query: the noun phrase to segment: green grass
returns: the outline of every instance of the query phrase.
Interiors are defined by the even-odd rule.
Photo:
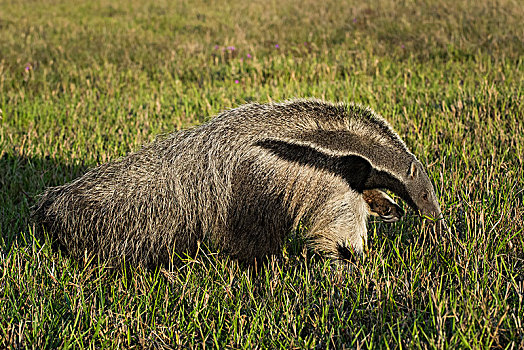
[[[0,347],[25,348],[59,347],[88,348],[199,347],[234,348],[524,348],[524,73],[524,10],[519,1],[383,1],[340,3],[330,0],[230,2],[222,1],[0,1]],[[66,183],[85,172],[88,168],[119,157],[166,132],[202,123],[217,112],[250,101],[267,101],[310,96],[369,105],[387,119],[429,170],[453,233],[434,238],[412,211],[398,224],[369,223],[370,250],[366,257],[339,267],[327,259],[303,252],[303,243],[291,241],[281,261],[272,260],[258,273],[224,257],[201,255],[180,267],[146,271],[139,268],[114,271],[97,262],[77,262],[50,248],[48,241],[34,241],[28,210],[45,187]]]

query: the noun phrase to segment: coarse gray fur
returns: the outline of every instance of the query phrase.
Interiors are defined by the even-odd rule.
[[[357,105],[334,104],[321,101],[300,99],[282,103],[248,104],[224,112],[201,126],[172,133],[121,159],[98,166],[70,183],[46,190],[37,204],[33,214],[71,255],[79,257],[89,254],[97,255],[104,260],[125,260],[132,264],[155,265],[168,262],[172,257],[186,253],[193,254],[200,242],[240,260],[250,261],[281,252],[286,236],[301,223],[307,227],[306,237],[312,248],[335,257],[343,257],[350,251],[362,252],[367,240],[366,226],[371,207],[366,203],[366,195],[380,188],[392,191],[425,215],[440,219],[441,212],[431,183],[420,163],[386,121],[371,110]]]

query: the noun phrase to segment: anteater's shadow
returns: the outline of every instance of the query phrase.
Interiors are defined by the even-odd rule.
[[[30,216],[30,208],[35,205],[39,195],[48,187],[62,185],[85,173],[89,167],[95,166],[95,164],[86,165],[82,162],[75,161],[69,162],[50,157],[30,157],[9,152],[0,156],[0,226],[1,230],[0,243],[3,249],[8,249],[17,240],[30,238],[22,236],[30,233],[28,228],[31,223]]]

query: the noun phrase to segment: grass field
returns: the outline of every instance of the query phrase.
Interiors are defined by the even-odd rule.
[[[0,347],[25,348],[337,348],[487,348],[524,349],[524,23],[524,8],[519,1],[380,1],[344,3],[330,0],[229,2],[220,0],[172,1],[10,1],[0,1]],[[49,247],[49,241],[35,241],[28,210],[45,187],[67,183],[95,165],[115,159],[166,132],[202,123],[216,113],[251,100],[263,102],[310,96],[369,105],[389,121],[429,171],[452,231],[440,237],[434,237],[411,211],[398,224],[369,223],[370,245],[367,256],[339,267],[327,259],[303,251],[304,243],[291,240],[282,260],[273,260],[257,273],[226,258],[203,254],[179,267],[145,271],[140,268],[115,271],[100,264],[74,261]]]

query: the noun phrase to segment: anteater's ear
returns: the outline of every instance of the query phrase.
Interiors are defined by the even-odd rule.
[[[417,177],[418,177],[418,171],[417,166],[415,162],[412,162],[410,166],[410,168],[408,174],[408,178],[413,180],[414,179]]]

